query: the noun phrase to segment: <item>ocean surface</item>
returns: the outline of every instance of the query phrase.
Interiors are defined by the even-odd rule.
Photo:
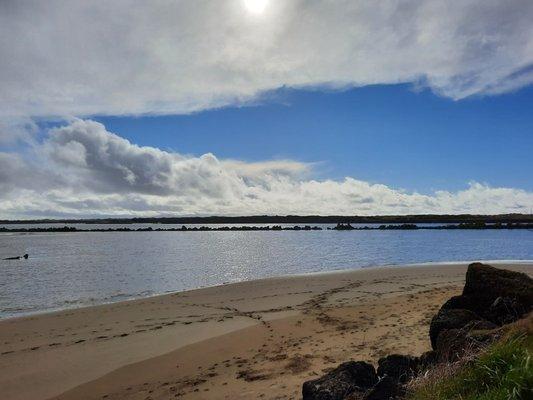
[[[0,234],[0,258],[29,254],[28,260],[0,260],[0,318],[106,303],[201,287],[266,277],[388,265],[465,260],[533,260],[533,230],[449,230],[389,231],[324,231],[153,232],[4,233]],[[132,229],[149,226],[164,228],[175,227],[171,225],[134,224],[126,226]],[[89,229],[99,227],[94,225],[77,224],[78,229]]]

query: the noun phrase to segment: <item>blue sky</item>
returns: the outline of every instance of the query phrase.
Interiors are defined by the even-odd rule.
[[[229,107],[187,115],[140,117],[94,117],[112,131],[140,145],[157,147],[198,156],[211,151],[221,158],[231,158],[249,161],[260,161],[272,159],[289,159],[318,164],[314,168],[316,177],[339,179],[349,176],[364,180],[427,193],[438,189],[457,190],[465,187],[470,180],[494,185],[533,189],[533,87],[497,96],[478,96],[461,100],[456,100],[436,95],[430,90],[415,91],[410,84],[400,85],[378,85],[341,91],[311,91],[282,89],[269,93],[254,105],[239,107]]]

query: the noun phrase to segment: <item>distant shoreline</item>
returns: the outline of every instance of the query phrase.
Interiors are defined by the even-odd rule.
[[[326,224],[349,223],[358,224],[362,223],[385,224],[448,223],[472,223],[476,222],[493,223],[533,223],[533,214],[502,214],[492,215],[470,214],[423,214],[419,215],[396,215],[354,216],[332,215],[327,216],[315,215],[309,215],[305,216],[293,215],[280,216],[276,215],[234,216],[174,217],[98,218],[76,219],[44,219],[22,220],[0,220],[0,224],[48,224],[52,223],[71,224],[128,224],[149,223],[172,224],[285,224]]]
[[[308,225],[302,226],[283,226],[279,225],[267,226],[223,226],[221,227],[199,226],[188,227],[184,225],[179,228],[155,228],[150,227],[132,228],[127,227],[113,228],[79,229],[71,226],[38,228],[0,228],[0,233],[22,233],[87,232],[198,232],[213,231],[217,232],[238,231],[320,231],[325,230],[348,231],[391,230],[514,230],[518,229],[525,230],[533,230],[533,223],[514,223],[510,222],[505,224],[499,223],[487,224],[483,222],[474,222],[470,223],[466,223],[431,226],[421,226],[414,224],[394,224],[374,226],[353,226],[348,223],[340,223],[333,227],[328,227],[325,229],[321,227]]]

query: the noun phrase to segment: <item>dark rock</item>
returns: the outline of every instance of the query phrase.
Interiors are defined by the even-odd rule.
[[[462,328],[465,333],[471,333],[477,331],[481,331],[492,330],[498,328],[498,325],[495,324],[487,320],[475,320],[477,321],[472,321],[468,323]]]
[[[405,382],[415,375],[418,369],[419,360],[415,357],[404,355],[393,354],[382,358],[378,361],[378,366],[377,373],[379,377],[387,376],[396,381],[404,383]]]
[[[514,299],[524,307],[527,313],[530,311],[533,305],[533,280],[527,274],[502,269],[498,269],[488,265],[480,263],[474,263],[469,265],[466,275],[466,282],[463,291],[464,296],[475,298],[475,302],[471,310],[476,312],[482,314],[491,306],[498,297],[505,297]]]
[[[361,392],[354,392],[350,395],[348,396],[343,400],[364,400],[365,396],[365,394]]]
[[[337,225],[332,229],[335,230],[354,230],[355,228],[349,223],[343,224],[345,223],[337,223]]]
[[[435,346],[439,361],[441,362],[454,361],[456,360],[472,347],[463,330],[459,329],[445,329],[438,336]]]
[[[401,386],[395,380],[388,376],[384,376],[363,398],[365,400],[391,400],[400,398],[405,392]]]
[[[455,361],[461,357],[466,353],[473,352],[477,352],[495,339],[498,335],[498,331],[494,329],[472,329],[475,328],[481,328],[484,326],[495,326],[491,322],[484,321],[479,324],[477,322],[469,324],[461,329],[453,329],[443,330],[438,336],[436,344],[436,352],[438,355],[438,361],[443,362]]]
[[[438,354],[435,350],[431,350],[422,354],[419,358],[419,370],[424,370],[430,368],[430,367],[438,362]]]
[[[507,297],[498,297],[491,305],[485,313],[487,318],[491,321],[499,325],[507,324],[515,321],[521,318],[525,314],[527,313],[527,310],[524,304],[523,304],[515,298]]]
[[[436,353],[438,357],[438,361],[453,361],[459,358],[466,353],[470,351],[478,352],[483,347],[492,342],[500,333],[497,325],[487,320],[478,320],[467,323],[463,328],[443,330],[438,336],[436,344]]]
[[[364,392],[371,388],[377,383],[378,379],[377,375],[373,366],[365,362],[360,362],[350,361],[342,364],[327,374],[317,379],[308,381],[303,384],[302,390],[303,400],[342,400],[355,392]]]
[[[483,347],[495,341],[496,340],[500,339],[504,331],[497,329],[491,330],[474,330],[470,331],[467,335],[470,340]]]
[[[477,308],[475,305],[475,299],[469,296],[460,295],[458,296],[454,296],[449,299],[442,305],[441,309],[465,309],[473,311]]]
[[[443,305],[441,309],[464,309],[469,310],[492,322],[501,325],[516,321],[531,310],[533,305],[533,279],[522,273],[495,268],[481,263],[473,263],[468,266],[465,286],[462,295],[452,297]]]
[[[462,328],[470,322],[473,321],[479,321],[483,319],[471,311],[463,309],[442,309],[432,318],[430,325],[430,330],[429,334],[432,347],[434,350],[436,347],[437,338],[441,331],[451,329],[458,329]]]

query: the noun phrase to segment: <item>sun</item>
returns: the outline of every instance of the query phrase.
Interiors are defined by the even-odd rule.
[[[244,4],[246,8],[250,13],[257,14],[261,14],[264,12],[269,0],[244,0]]]

